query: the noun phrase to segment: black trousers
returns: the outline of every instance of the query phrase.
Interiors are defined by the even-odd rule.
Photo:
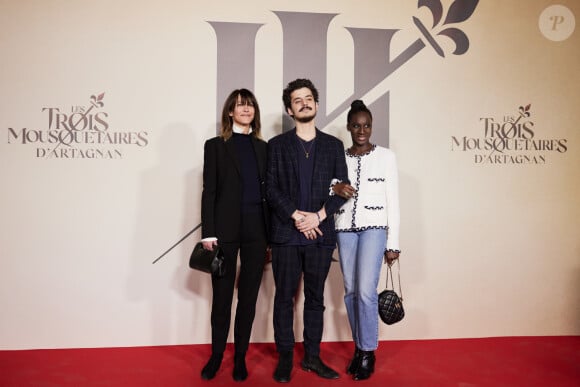
[[[212,353],[223,353],[225,349],[231,321],[231,310],[236,277],[238,250],[240,254],[240,269],[238,281],[238,300],[235,315],[234,332],[235,352],[247,352],[251,331],[255,315],[256,302],[263,274],[267,244],[266,233],[262,211],[242,214],[240,241],[226,243],[218,241],[224,253],[226,270],[224,276],[220,278],[212,276],[213,295],[211,316],[212,338]]]
[[[293,327],[294,315],[294,302],[301,274],[303,275],[304,285],[304,346],[306,354],[310,356],[318,356],[320,352],[320,345],[323,331],[324,289],[332,258],[332,249],[312,245],[308,246],[272,246],[272,266],[276,288],[274,304],[274,333],[276,345],[278,352],[292,351],[295,343]]]

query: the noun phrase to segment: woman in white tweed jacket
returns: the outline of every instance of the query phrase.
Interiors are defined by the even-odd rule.
[[[345,289],[345,303],[354,342],[356,346],[355,353],[347,369],[347,373],[352,374],[354,380],[368,379],[374,371],[375,359],[374,352],[378,346],[378,300],[377,287],[383,260],[390,265],[399,255],[399,227],[400,219],[398,189],[398,174],[395,154],[389,149],[370,143],[372,128],[372,114],[362,101],[356,100],[351,105],[347,118],[347,127],[352,137],[352,146],[345,151],[349,177],[351,185],[339,182],[333,185],[331,193],[339,195],[349,200],[334,214],[341,268],[343,273]]]

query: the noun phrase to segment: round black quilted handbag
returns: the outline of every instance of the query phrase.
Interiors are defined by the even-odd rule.
[[[388,325],[390,325],[400,321],[404,318],[405,314],[403,306],[403,302],[400,278],[400,266],[399,269],[399,289],[400,297],[394,290],[394,281],[391,269],[388,265],[386,283],[386,289],[379,293],[378,302],[379,315],[382,321]],[[393,289],[388,289],[389,275],[390,274]],[[399,261],[397,258],[397,265]]]

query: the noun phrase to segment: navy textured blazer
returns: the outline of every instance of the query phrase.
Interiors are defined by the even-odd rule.
[[[291,215],[297,210],[316,212],[324,206],[328,217],[318,226],[324,235],[317,238],[318,244],[333,246],[336,242],[336,238],[333,214],[347,201],[338,195],[329,196],[330,182],[335,178],[349,183],[343,143],[337,138],[322,132],[316,129],[316,145],[313,174],[312,179],[311,208],[297,208],[300,197],[298,162],[297,158],[304,155],[299,153],[296,146],[296,128],[271,139],[268,143],[268,155],[266,189],[266,194],[271,212],[271,218],[270,239],[272,243],[283,244],[289,241],[295,228]]]
[[[233,139],[226,141],[219,136],[206,141],[204,147],[203,183],[201,218],[202,218],[202,238],[217,237],[219,242],[238,242],[240,237],[242,186],[240,163]],[[269,216],[265,193],[265,186],[267,143],[250,134],[251,140],[255,153],[260,181],[260,186],[264,216],[265,227],[268,231]]]

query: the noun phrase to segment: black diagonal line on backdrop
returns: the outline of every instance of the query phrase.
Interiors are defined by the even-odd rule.
[[[201,223],[199,224],[186,234],[178,241],[168,249],[165,252],[152,262],[152,264],[154,264],[168,253],[175,247],[179,244],[200,227],[201,227]]]

